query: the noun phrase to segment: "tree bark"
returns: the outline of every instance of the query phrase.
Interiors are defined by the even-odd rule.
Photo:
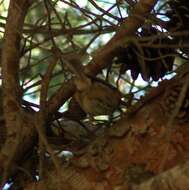
[[[28,9],[32,2],[31,0],[11,0],[9,5],[7,23],[6,23],[4,39],[4,45],[2,51],[2,74],[3,96],[3,109],[7,136],[6,141],[4,145],[1,150],[0,156],[0,160],[1,164],[0,169],[1,177],[4,176],[3,182],[7,176],[10,169],[11,162],[21,152],[17,150],[23,147],[19,147],[22,142],[23,138],[21,134],[20,134],[23,127],[23,118],[21,110],[21,92],[19,84],[19,66],[20,46],[20,42],[22,35],[23,26],[26,13],[27,13]]]
[[[71,149],[75,156],[67,163],[62,165],[61,172],[63,177],[59,179],[62,189],[83,190],[102,190],[125,189],[123,190],[140,189],[184,189],[188,189],[188,162],[181,166],[178,165],[188,160],[189,156],[189,151],[188,146],[189,140],[188,135],[189,133],[188,122],[181,124],[175,119],[172,125],[171,130],[167,130],[170,117],[165,106],[165,101],[170,91],[174,89],[175,83],[182,84],[188,75],[177,75],[174,79],[160,83],[158,87],[154,88],[143,98],[125,115],[115,124],[108,129],[102,132],[102,134],[93,140],[89,146],[78,152]],[[29,184],[26,190],[35,189],[56,189],[58,181],[54,170],[46,169],[46,178],[37,184]],[[167,139],[167,133],[169,133],[169,139]],[[161,172],[166,171],[165,174]]]

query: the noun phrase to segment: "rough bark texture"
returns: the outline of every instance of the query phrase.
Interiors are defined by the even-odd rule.
[[[187,162],[183,164],[181,164],[179,165],[153,178],[137,187],[132,188],[135,190],[174,190],[178,189],[187,190],[189,186],[189,182],[188,177],[189,179],[189,172],[188,174],[189,168],[189,163]]]
[[[5,29],[4,42],[4,46],[2,52],[2,59],[1,61],[2,65],[3,101],[3,109],[6,127],[7,137],[6,142],[1,150],[0,159],[1,163],[0,172],[2,177],[3,171],[8,172],[12,158],[16,159],[22,149],[19,145],[23,143],[23,138],[22,134],[20,134],[25,125],[26,119],[22,114],[20,101],[21,103],[21,91],[19,85],[19,65],[20,47],[20,43],[24,21],[25,16],[30,5],[32,1],[18,0],[12,1],[10,3],[8,13],[8,17]],[[18,152],[16,151],[18,147]]]
[[[125,189],[123,190],[140,189],[187,189],[188,169],[188,162],[183,166],[175,166],[188,160],[189,156],[189,151],[188,146],[189,140],[188,136],[189,132],[188,123],[183,124],[179,124],[177,120],[174,121],[171,131],[168,130],[169,115],[166,110],[164,102],[167,97],[167,95],[177,82],[185,81],[185,77],[180,77],[179,74],[176,78],[169,81],[162,82],[157,88],[153,88],[139,103],[135,105],[127,115],[123,116],[123,118],[100,135],[86,148],[75,153],[75,157],[71,160],[67,166],[62,165],[62,177],[60,181],[57,181],[56,172],[50,169],[47,169],[46,174],[46,178],[38,184],[32,184],[28,185],[27,190],[34,189],[56,189],[58,183],[62,189],[98,190]],[[170,132],[170,139],[167,139],[167,132]],[[163,174],[162,171],[168,171]]]

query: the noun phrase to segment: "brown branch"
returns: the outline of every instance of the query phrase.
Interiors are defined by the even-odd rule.
[[[60,164],[56,157],[54,152],[50,145],[48,143],[45,133],[45,128],[46,114],[47,110],[46,109],[47,103],[46,105],[47,99],[48,89],[49,85],[52,75],[53,70],[57,63],[58,59],[58,58],[56,55],[51,61],[43,78],[41,84],[40,104],[40,110],[37,114],[37,118],[36,120],[37,124],[35,126],[38,133],[39,138],[40,156],[40,163],[41,167],[40,169],[42,170],[43,160],[45,152],[45,147],[50,154],[57,170],[57,173],[61,176],[59,173]],[[40,171],[40,176],[38,177],[42,177],[42,173],[44,172]]]
[[[31,2],[26,0],[21,1],[17,0],[18,1],[10,1],[9,12],[5,29],[4,42],[4,46],[2,52],[2,69],[3,83],[4,103],[5,113],[10,113],[18,111],[19,107],[20,98],[19,87],[19,70],[20,42],[22,33],[22,29],[24,21],[25,16],[28,8]],[[9,117],[8,115],[7,120],[7,122]]]
[[[2,177],[2,171],[4,171],[4,177],[3,182],[5,182],[8,173],[10,168],[10,165],[17,150],[16,149],[19,143],[19,136],[20,130],[23,126],[20,119],[21,117],[21,96],[19,82],[19,66],[20,46],[20,42],[22,34],[22,30],[24,22],[24,19],[28,9],[32,2],[32,0],[11,0],[9,5],[7,23],[6,23],[4,39],[4,46],[2,50],[2,74],[3,92],[4,96],[3,101],[3,107],[5,120],[7,131],[7,138],[4,146],[1,151],[0,157],[1,163],[0,172]]]
[[[189,162],[185,162],[187,163],[181,164],[157,176],[140,185],[133,188],[133,190],[166,190],[173,189],[171,190],[178,189],[187,190],[189,186],[189,177],[188,173],[189,169]]]
[[[47,96],[48,92],[49,84],[52,77],[52,74],[55,66],[56,66],[58,59],[56,56],[55,58],[53,58],[49,64],[46,72],[41,82],[41,86],[40,101],[41,110],[43,111],[46,107]]]

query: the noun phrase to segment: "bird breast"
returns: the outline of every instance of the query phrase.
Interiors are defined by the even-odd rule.
[[[80,91],[76,92],[75,97],[77,101],[83,110],[87,113],[94,116],[97,115],[110,115],[119,105],[121,100],[121,96],[120,92],[115,89],[111,88],[108,86],[98,82],[94,82],[91,86],[83,91]]]

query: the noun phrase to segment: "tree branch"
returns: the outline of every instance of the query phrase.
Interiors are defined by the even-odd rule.
[[[21,95],[19,83],[19,65],[20,47],[20,43],[24,21],[25,16],[28,10],[28,9],[32,2],[32,0],[11,0],[9,5],[7,23],[6,23],[4,39],[4,46],[2,50],[2,73],[3,95],[4,93],[3,102],[3,108],[6,126],[7,132],[7,138],[4,146],[1,151],[0,158],[1,162],[0,173],[3,171],[6,172],[3,179],[4,181],[9,170],[9,166],[12,160],[16,150],[18,144],[18,139],[20,131],[18,129],[23,125],[17,121],[21,118]]]

